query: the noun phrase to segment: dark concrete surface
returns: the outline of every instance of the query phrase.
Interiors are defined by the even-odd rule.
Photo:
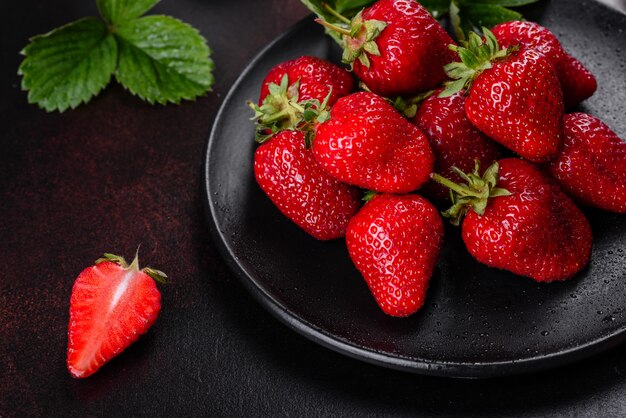
[[[286,328],[259,306],[226,268],[208,234],[203,209],[202,180],[203,151],[212,122],[221,101],[238,74],[261,47],[308,13],[297,0],[164,0],[154,12],[173,14],[199,28],[213,47],[217,82],[213,93],[193,103],[164,107],[147,105],[114,84],[87,106],[62,114],[48,114],[27,103],[16,73],[20,58],[18,53],[29,37],[95,11],[94,1],[62,0],[51,2],[25,0],[3,4],[3,23],[0,27],[0,288],[0,416],[327,416],[331,415],[468,416],[618,416],[626,414],[626,347],[622,346],[594,358],[560,369],[532,375],[482,381],[429,378],[380,368],[341,356],[309,341]],[[141,243],[141,262],[164,270],[173,278],[163,289],[162,315],[147,335],[89,379],[73,380],[65,368],[66,333],[70,292],[75,276],[106,250],[130,256]]]

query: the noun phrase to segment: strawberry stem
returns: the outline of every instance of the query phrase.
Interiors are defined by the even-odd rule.
[[[298,103],[292,101],[292,102],[289,103],[293,108],[302,113],[306,112],[305,111],[305,108]]]
[[[326,3],[322,3],[322,7],[330,13],[335,17],[341,21],[347,24],[350,24],[351,22],[350,20],[339,13],[329,5]]]
[[[139,266],[138,255],[139,247],[138,247],[134,258],[130,265],[129,265],[127,269],[134,271],[139,271]]]
[[[436,173],[432,173],[430,176],[432,180],[448,188],[454,192],[458,195],[462,197],[472,196],[475,197],[480,197],[480,194],[476,192],[471,190],[468,186],[455,183],[452,181]]]
[[[289,116],[290,112],[289,108],[285,108],[280,111],[276,113],[267,116],[263,118],[263,123],[271,123]],[[253,110],[254,110],[254,106],[250,106]]]
[[[436,173],[431,173],[431,178],[436,182],[450,189],[453,206],[441,214],[445,217],[451,218],[451,223],[458,226],[469,209],[482,216],[487,206],[488,201],[492,198],[512,195],[508,190],[496,186],[499,180],[499,163],[495,162],[480,175],[480,165],[478,159],[475,164],[475,170],[471,173],[465,173],[455,167],[451,169],[468,183],[466,184],[458,184]]]
[[[351,31],[332,24],[323,20],[319,18],[318,18],[314,20],[316,22],[328,29],[332,31],[336,32],[349,37],[351,36]]]
[[[126,270],[131,270],[138,273],[139,269],[138,253],[140,246],[139,246],[136,251],[135,257],[130,265],[128,265],[123,257],[115,255],[110,253],[106,253],[100,258],[95,262],[96,265],[104,262],[113,262],[119,265]],[[168,276],[163,272],[159,270],[148,267],[144,267],[141,271],[145,273],[153,279],[162,284],[166,284]]]

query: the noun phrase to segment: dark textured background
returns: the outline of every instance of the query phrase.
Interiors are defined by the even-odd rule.
[[[150,107],[114,85],[90,104],[64,114],[48,114],[26,103],[15,72],[20,60],[18,53],[28,37],[95,11],[94,2],[74,0],[41,1],[24,0],[3,5],[4,24],[0,27],[0,295],[0,416],[25,415],[68,416],[157,415],[374,415],[394,412],[403,415],[586,415],[605,416],[626,414],[626,346],[560,370],[507,379],[470,381],[429,378],[388,370],[349,359],[319,346],[290,331],[262,309],[227,270],[207,233],[202,204],[202,155],[209,129],[220,102],[237,75],[261,47],[308,13],[296,0],[231,1],[203,0],[165,0],[154,11],[172,14],[198,27],[210,41],[217,66],[215,92],[196,102],[180,106]],[[70,291],[76,275],[105,250],[130,255],[141,242],[141,260],[169,273],[172,282],[163,289],[163,311],[158,321],[147,335],[89,379],[73,380],[65,368],[66,332]]]

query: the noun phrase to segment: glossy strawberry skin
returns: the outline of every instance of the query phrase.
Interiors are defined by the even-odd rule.
[[[534,22],[523,21],[512,21],[496,25],[492,30],[501,47],[509,47],[521,44],[539,51],[553,64],[562,87],[565,107],[570,108],[593,95],[597,88],[597,82],[594,76],[577,60],[569,55],[563,48],[559,40],[546,28]]]
[[[269,94],[269,85],[272,83],[279,85],[283,76],[287,73],[290,85],[300,80],[299,90],[299,101],[315,99],[322,102],[328,94],[332,88],[331,96],[328,103],[330,107],[341,97],[347,95],[353,91],[355,86],[354,79],[348,71],[328,61],[316,57],[308,56],[303,56],[293,60],[287,61],[277,65],[270,70],[262,84],[259,105],[261,105],[266,96]]]
[[[468,119],[479,129],[491,138],[512,150],[524,158],[534,162],[544,162],[556,155],[562,144],[562,120],[564,111],[561,89],[554,69],[545,56],[535,50],[522,48],[503,59],[494,63],[492,68],[484,71],[476,79],[471,87],[465,106]]]
[[[392,106],[379,96],[368,92],[358,92],[340,99],[331,110],[330,119],[317,126],[313,149],[316,158],[331,175],[343,182],[379,192],[400,193],[407,193],[417,189],[427,181],[434,165],[434,157],[427,139],[421,131],[401,116]]]
[[[451,180],[458,183],[462,179],[450,170],[454,166],[465,172],[470,172],[474,169],[475,161],[479,161],[482,167],[487,167],[500,158],[498,147],[494,142],[476,128],[467,118],[465,111],[465,98],[464,91],[456,93],[449,97],[443,98],[437,97],[443,89],[438,89],[423,102],[422,102],[415,117],[412,119],[412,123],[419,127],[429,140],[432,149],[435,156],[435,172],[444,174]],[[449,200],[450,196],[448,189],[432,181],[423,186],[422,193],[427,196],[439,200]]]
[[[519,275],[530,277],[539,282],[548,282],[569,279],[587,265],[590,256],[592,241],[591,229],[587,220],[583,214],[556,184],[533,165],[520,159],[511,158],[499,160],[500,170],[500,179],[497,186],[509,191],[512,195],[491,198],[482,217],[470,209],[462,224],[462,236],[468,250],[478,261],[489,266],[507,270]]]
[[[593,95],[597,89],[597,81],[593,74],[587,69],[583,65],[580,61],[566,54],[559,62],[556,67],[563,90],[565,107],[570,109]]]
[[[397,317],[404,317],[413,314],[423,305],[429,281],[436,265],[443,237],[443,222],[435,207],[420,195],[388,195],[383,194],[374,196],[350,222],[346,236],[346,241],[350,256],[356,267],[360,271],[378,304],[386,314]]]
[[[159,314],[161,297],[154,280],[142,271],[131,272],[115,263],[107,261],[85,269],[78,277],[73,287],[70,306],[70,320],[68,330],[68,342],[67,365],[72,375],[77,378],[83,378],[89,376],[135,341],[151,327]]]
[[[511,21],[498,24],[492,28],[492,33],[495,35],[499,45],[506,48],[522,44],[526,47],[535,49],[545,55],[554,66],[566,53],[563,49],[561,44],[554,34],[553,34],[546,28],[534,22],[524,21]]]
[[[388,24],[375,40],[381,55],[367,54],[370,64],[369,68],[358,61],[354,62],[353,69],[358,78],[364,82],[370,90],[385,97],[400,96],[408,96],[434,88],[447,79],[443,66],[455,59],[455,54],[447,48],[454,42],[439,23],[418,2],[411,0],[380,0],[370,7],[365,9],[362,14],[363,20],[380,20]]]
[[[621,213],[626,213],[626,142],[622,141],[610,128],[596,117],[582,113],[567,114],[564,119],[565,131],[564,147],[562,151],[549,165],[549,172],[569,195],[586,204],[610,211]]]
[[[321,240],[335,239],[344,236],[349,221],[360,207],[360,192],[356,189],[340,182],[329,175],[315,159],[311,150],[305,148],[304,133],[297,131],[283,131],[257,148],[254,161],[254,171],[257,182],[261,188],[282,213],[315,238]]]

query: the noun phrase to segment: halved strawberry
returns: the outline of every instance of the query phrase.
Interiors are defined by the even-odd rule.
[[[82,271],[76,280],[72,290],[68,336],[67,366],[73,377],[80,378],[86,377],[94,373],[103,365],[130,345],[149,329],[156,319],[160,310],[160,293],[154,281],[165,282],[166,275],[162,272],[149,268],[139,269],[137,255],[129,266],[122,257],[106,253],[103,258],[98,259],[94,265]]]

